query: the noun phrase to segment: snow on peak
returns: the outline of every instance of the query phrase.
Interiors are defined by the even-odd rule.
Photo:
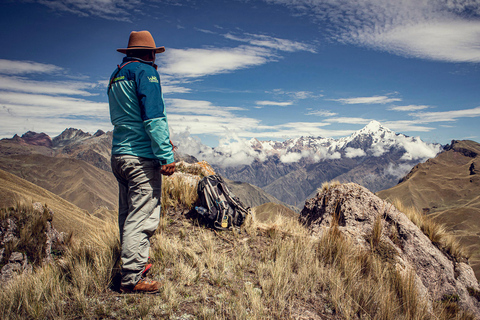
[[[359,132],[364,133],[376,133],[382,131],[392,131],[382,125],[381,123],[375,120],[371,120],[366,126],[360,130],[359,131]]]

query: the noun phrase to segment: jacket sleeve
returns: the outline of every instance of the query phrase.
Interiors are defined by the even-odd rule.
[[[143,66],[137,69],[136,76],[137,95],[140,106],[141,114],[145,130],[150,138],[152,150],[155,156],[159,159],[162,164],[168,164],[174,162],[173,148],[170,142],[168,122],[165,112],[165,106],[161,89],[159,76],[156,70],[150,66]]]

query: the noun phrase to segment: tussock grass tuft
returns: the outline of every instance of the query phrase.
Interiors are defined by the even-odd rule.
[[[413,223],[419,227],[422,231],[437,247],[457,261],[462,261],[469,258],[469,254],[456,238],[455,236],[447,232],[444,226],[436,222],[430,217],[422,214],[413,207],[404,206],[400,199],[394,199],[392,202],[395,207],[406,215]]]
[[[175,174],[169,177],[163,177],[162,186],[162,205],[161,203],[162,210],[166,210],[170,208],[191,209],[198,198],[197,191],[197,186],[198,180],[190,181],[188,178],[181,174]]]
[[[337,187],[338,186],[342,184],[337,180],[331,180],[333,181],[324,182],[321,187],[317,189],[317,193],[322,193],[326,192],[331,188]]]

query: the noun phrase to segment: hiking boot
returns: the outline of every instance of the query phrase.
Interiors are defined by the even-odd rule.
[[[150,280],[142,279],[135,285],[136,286],[132,289],[125,287],[121,287],[120,290],[123,293],[155,293],[159,292],[160,287],[160,283],[156,281]]]

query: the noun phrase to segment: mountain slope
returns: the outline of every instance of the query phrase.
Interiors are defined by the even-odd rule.
[[[473,141],[452,141],[451,145],[446,147],[445,151],[413,168],[407,176],[397,185],[389,189],[378,192],[379,197],[391,200],[397,198],[406,206],[413,206],[419,211],[430,215],[440,222],[444,224],[458,236],[459,241],[469,248],[472,255],[470,261],[478,278],[480,278],[480,162],[480,144]]]
[[[57,195],[42,188],[32,183],[0,169],[0,207],[7,207],[16,205],[16,201],[25,201],[28,203],[39,201],[51,208],[55,213],[53,220],[55,227],[60,231],[71,232],[76,236],[81,238],[85,235],[87,231],[93,230],[101,224],[101,220],[91,215],[86,211],[63,199]]]
[[[246,206],[251,207],[256,207],[268,203],[272,203],[277,204],[288,207],[290,206],[282,202],[273,196],[269,194],[262,189],[256,186],[244,182],[234,181],[224,178],[225,183],[231,192],[238,197]],[[288,209],[292,210],[295,208],[290,208]]]
[[[31,154],[29,155],[20,155],[4,156],[0,157],[0,168],[18,176],[56,194],[83,209],[88,210],[91,214],[100,207],[106,207],[112,209],[117,207],[118,188],[116,180],[112,174],[103,170],[97,168],[87,162],[75,159],[50,157],[39,154]]]

